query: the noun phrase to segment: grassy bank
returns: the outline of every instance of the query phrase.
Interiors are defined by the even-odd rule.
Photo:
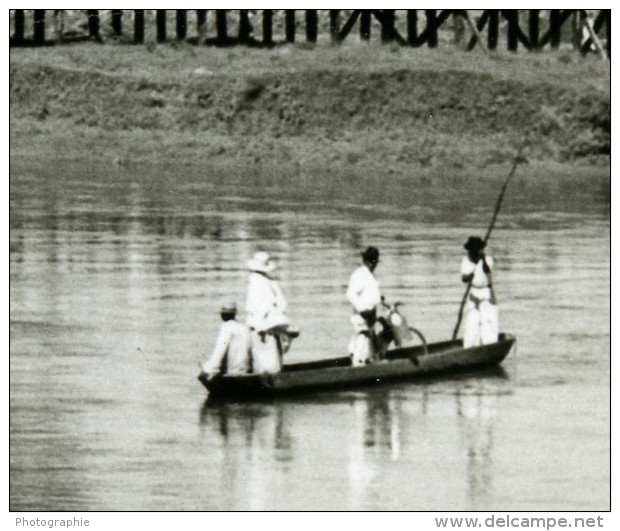
[[[342,47],[285,46],[273,50],[225,49],[189,46],[132,46],[87,44],[39,49],[12,49],[10,53],[11,156],[102,160],[120,164],[146,160],[187,164],[222,163],[293,165],[314,168],[357,168],[385,173],[434,172],[442,169],[483,168],[507,161],[523,135],[530,135],[529,160],[552,164],[608,164],[610,148],[610,64],[569,52],[536,54],[499,52],[489,55],[476,51],[414,49],[353,43]]]

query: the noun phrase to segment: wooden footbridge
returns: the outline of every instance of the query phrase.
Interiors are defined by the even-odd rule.
[[[374,27],[382,42],[414,47],[425,46],[433,48],[444,42],[439,35],[451,31],[451,41],[471,50],[478,45],[491,51],[504,46],[515,53],[520,46],[528,50],[555,49],[566,43],[584,54],[593,51],[603,58],[611,57],[611,10],[588,11],[584,10],[488,10],[480,11],[456,10],[194,10],[95,10],[73,11],[83,17],[82,31],[65,30],[65,17],[70,11],[54,10],[11,10],[12,33],[9,46],[41,46],[82,41],[135,43],[175,41],[220,46],[242,45],[264,47],[299,42],[315,43],[323,39],[336,43],[344,41],[356,28],[362,41],[370,41]],[[51,21],[52,31],[47,31],[46,24]],[[146,34],[154,36],[147,40]]]

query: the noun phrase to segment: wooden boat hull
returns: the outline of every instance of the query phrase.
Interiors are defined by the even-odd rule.
[[[208,381],[202,374],[199,378],[212,397],[267,397],[302,392],[314,392],[347,387],[371,384],[387,384],[394,381],[429,376],[444,373],[498,365],[505,359],[515,341],[513,335],[501,334],[498,342],[467,349],[463,349],[461,340],[429,344],[426,354],[422,346],[395,349],[388,352],[384,361],[363,366],[352,367],[350,357],[345,357],[319,361],[284,365],[282,372],[275,374],[251,374],[239,376],[219,376]]]

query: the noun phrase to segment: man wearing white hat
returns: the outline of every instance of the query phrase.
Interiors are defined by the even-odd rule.
[[[289,324],[289,320],[284,314],[287,304],[283,294],[277,282],[268,275],[275,269],[275,265],[266,252],[257,252],[246,264],[250,271],[246,304],[246,315],[247,323],[252,332],[253,369],[255,373],[278,373],[281,368],[281,348],[279,344],[278,331]]]
[[[247,374],[250,370],[251,342],[249,330],[246,326],[235,319],[237,310],[236,303],[224,304],[221,308],[221,316],[223,323],[217,338],[213,353],[209,359],[202,362],[202,370],[210,379],[221,372],[231,375]]]

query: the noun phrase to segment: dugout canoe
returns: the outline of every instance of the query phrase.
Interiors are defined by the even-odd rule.
[[[282,371],[277,374],[251,374],[239,376],[221,375],[208,381],[203,373],[198,378],[208,390],[210,397],[230,397],[235,398],[272,397],[303,392],[308,393],[348,387],[368,385],[384,385],[393,382],[467,370],[498,365],[506,358],[515,342],[515,337],[508,334],[500,334],[498,342],[486,345],[464,349],[461,340],[447,341],[428,344],[426,349],[422,346],[407,347],[388,350],[385,360],[363,366],[352,366],[350,357],[345,357],[284,365]]]

